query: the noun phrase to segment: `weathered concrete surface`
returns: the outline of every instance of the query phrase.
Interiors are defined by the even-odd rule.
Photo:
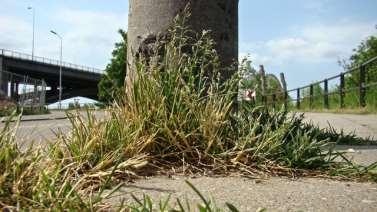
[[[317,125],[322,128],[328,128],[329,124],[338,131],[343,130],[347,133],[354,133],[358,136],[364,138],[368,138],[376,140],[377,138],[377,115],[375,114],[362,115],[352,114],[344,114],[322,113],[305,113],[305,118],[307,122],[311,122]]]
[[[59,119],[57,120],[39,120],[33,121],[21,122],[17,131],[16,136],[17,143],[20,145],[22,149],[27,149],[32,143],[36,147],[46,147],[49,142],[55,142],[56,138],[55,133],[60,132],[65,133],[69,133],[71,129],[71,125],[68,119]]]
[[[211,34],[216,44],[215,47],[219,55],[221,63],[225,66],[230,66],[234,61],[238,61],[238,0],[176,0],[130,0],[129,5],[128,32],[128,50],[127,54],[128,62],[128,71],[127,76],[128,80],[133,78],[134,56],[141,52],[147,52],[156,41],[163,38],[167,33],[167,29],[172,25],[175,17],[182,12],[189,2],[191,15],[188,19],[188,25],[196,32],[200,33],[204,30],[212,30]],[[224,78],[228,78],[232,73],[225,73]]]
[[[190,179],[185,177],[173,176],[173,178],[161,177],[154,177],[150,179],[136,181],[135,183],[124,186],[116,195],[121,195],[110,200],[111,204],[118,204],[122,198],[127,200],[131,199],[130,193],[134,193],[137,197],[142,198],[142,193],[148,194],[155,200],[166,199],[170,193],[172,202],[177,198],[183,198],[183,202],[186,197],[192,203],[199,203],[200,199],[187,185],[183,180],[187,179],[192,183],[207,197],[213,197],[218,206],[224,207],[224,202],[230,202],[240,209],[240,211],[256,211],[261,208],[265,208],[269,211],[376,211],[377,207],[377,184],[369,183],[342,182],[323,179],[303,178],[295,180],[284,178],[272,178],[264,180],[256,180],[239,177],[221,177],[217,178],[201,177]]]

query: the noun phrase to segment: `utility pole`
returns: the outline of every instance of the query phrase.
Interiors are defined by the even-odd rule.
[[[32,42],[32,60],[34,60],[34,56],[35,42],[35,8],[30,6],[26,9],[31,10],[32,10],[33,16],[33,27]]]
[[[61,36],[57,33],[55,31],[51,30],[50,32],[55,35],[60,39],[60,62],[59,79],[59,109],[61,109],[62,92],[63,88],[62,87],[62,40],[63,40],[62,36]]]

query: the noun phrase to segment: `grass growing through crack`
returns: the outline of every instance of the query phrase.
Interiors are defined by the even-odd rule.
[[[12,127],[9,120],[0,133],[0,209],[5,211],[34,210],[73,211],[85,211],[110,210],[110,206],[101,202],[110,196],[118,189],[121,184],[110,191],[104,192],[111,183],[112,176],[116,176],[121,167],[118,166],[112,167],[112,171],[108,174],[102,176],[107,176],[97,189],[84,189],[84,185],[91,181],[88,176],[78,172],[83,172],[81,163],[76,164],[72,163],[67,167],[61,167],[62,162],[60,161],[59,157],[43,154],[39,151],[33,151],[31,148],[26,151],[21,151],[15,142],[16,127]],[[143,202],[135,198],[135,204],[123,205],[115,209],[122,211],[155,211],[151,199],[145,195]],[[187,182],[190,187],[203,199],[203,205],[197,205],[198,210],[203,211],[218,211],[219,209],[206,199],[203,196],[193,185]],[[163,211],[172,210],[170,200],[160,201],[159,211]],[[191,206],[181,204],[182,200],[177,199],[180,211],[191,211]],[[57,158],[59,162],[50,161]],[[232,207],[232,204],[227,203],[228,207]]]
[[[13,117],[10,117],[0,133],[0,208],[3,210],[15,210],[15,211],[32,209],[45,210],[54,210],[58,211],[65,210],[88,210],[101,208],[99,203],[103,198],[89,194],[85,195],[80,188],[84,182],[85,178],[74,176],[71,171],[75,169],[74,167],[61,167],[59,163],[55,162],[55,158],[43,153],[40,149],[35,150],[31,147],[26,150],[21,150],[15,141],[16,131],[17,127],[11,126],[11,121]]]
[[[222,69],[208,32],[195,36],[186,36],[193,33],[184,26],[185,17],[180,17],[170,32],[170,39],[165,43],[155,44],[155,55],[142,57],[136,65],[136,77],[132,82],[132,89],[123,95],[123,100],[115,103],[109,110],[109,117],[103,120],[96,119],[95,115],[90,112],[85,116],[70,116],[72,134],[58,134],[57,142],[45,150],[35,150],[21,151],[15,143],[15,131],[7,123],[0,135],[0,170],[4,170],[0,175],[0,206],[13,209],[99,210],[109,207],[102,202],[105,190],[123,181],[142,174],[153,167],[171,168],[171,166],[181,166],[183,162],[196,170],[210,169],[215,172],[225,173],[230,170],[243,171],[250,173],[264,172],[277,175],[304,174],[318,173],[346,177],[366,178],[376,180],[376,164],[366,167],[353,165],[342,153],[335,152],[332,148],[342,137],[325,135],[315,127],[305,124],[300,116],[289,116],[283,111],[272,111],[262,107],[250,108],[244,105],[239,105],[237,110],[234,100],[239,79],[237,75],[225,82],[221,78]],[[137,201],[136,209],[144,210],[151,201],[146,198],[143,202]],[[202,211],[212,211],[205,200]],[[335,158],[344,158],[343,162],[336,162]]]
[[[132,196],[135,203],[127,206],[129,208],[133,211],[136,212],[169,211],[180,211],[178,212],[193,211],[214,212],[225,211],[224,209],[228,209],[226,211],[237,212],[239,211],[233,204],[226,202],[223,208],[219,207],[212,201],[206,198],[193,184],[188,181],[185,181],[188,186],[192,189],[201,200],[201,204],[197,204],[195,208],[191,205],[187,199],[184,203],[181,199],[177,198],[175,203],[176,207],[172,207],[171,196],[164,200],[160,200],[156,208],[156,205],[150,197],[144,194],[142,201],[133,195]]]

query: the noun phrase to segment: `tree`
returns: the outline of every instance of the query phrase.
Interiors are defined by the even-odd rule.
[[[355,52],[354,53],[350,58],[350,65],[357,65],[363,63],[372,58],[377,56],[377,37],[375,36],[370,36],[369,38],[362,42],[361,43],[358,47],[359,48],[352,50]]]
[[[115,48],[112,53],[112,57],[111,62],[106,66],[105,73],[102,78],[98,85],[98,91],[99,89],[98,96],[100,101],[107,103],[111,103],[119,94],[123,90],[124,86],[124,81],[126,76],[127,58],[126,49],[127,51],[127,34],[124,30],[118,30],[123,40],[115,44]]]
[[[351,56],[348,61],[346,60],[341,61],[340,64],[347,70],[354,68],[377,56],[377,37],[375,36],[371,36],[364,41],[361,42],[361,43],[357,48],[352,51],[354,52]],[[368,65],[367,80],[369,82],[377,82],[377,63],[375,63],[369,66]],[[353,72],[350,77],[348,77],[346,81],[348,85],[352,87],[358,85],[359,77],[359,73],[357,72]]]
[[[216,44],[216,49],[223,67],[229,66],[238,60],[238,0],[145,0],[130,0],[128,31],[128,69],[127,78],[130,82],[135,76],[135,68],[134,64],[138,54],[147,52],[153,45],[157,41],[167,37],[167,32],[175,17],[183,12],[188,5],[191,15],[188,19],[189,27],[195,32],[200,33],[204,30],[210,30],[213,38]],[[222,78],[228,78],[234,73],[235,69],[225,69],[222,72]]]

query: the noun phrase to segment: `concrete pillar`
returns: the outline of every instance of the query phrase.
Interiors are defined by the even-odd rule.
[[[43,107],[45,105],[46,101],[45,98],[46,100],[46,83],[44,79],[42,79],[42,88],[40,96],[40,105]]]
[[[15,83],[15,98],[14,98],[18,103],[19,99],[19,83],[17,80]]]
[[[38,104],[39,104],[38,88],[37,80],[34,80],[33,87],[34,90],[32,95],[33,107],[37,105]]]
[[[8,97],[8,74],[3,71],[5,71],[5,67],[3,59],[3,57],[0,57],[0,98],[4,99]]]
[[[57,94],[58,94],[59,90],[58,92],[58,86],[54,84],[54,85],[51,86],[51,90],[54,95]]]
[[[4,70],[3,65],[3,57],[0,57],[0,100],[5,98],[5,94],[3,90],[3,68]]]
[[[128,68],[127,77],[132,79],[134,74],[132,69],[135,61],[134,56],[141,51],[145,52],[145,47],[150,47],[156,40],[164,37],[167,33],[168,28],[172,25],[174,19],[179,13],[183,11],[187,4],[190,4],[191,11],[191,15],[188,21],[188,25],[196,32],[200,33],[204,30],[211,30],[213,38],[216,44],[215,47],[218,53],[223,66],[229,66],[238,60],[238,0],[129,0],[128,39],[128,51],[127,49]],[[222,76],[228,78],[234,73],[235,69],[228,69],[223,71]]]
[[[10,95],[11,99],[14,99],[15,95],[15,83],[13,79],[11,79],[10,84]]]

